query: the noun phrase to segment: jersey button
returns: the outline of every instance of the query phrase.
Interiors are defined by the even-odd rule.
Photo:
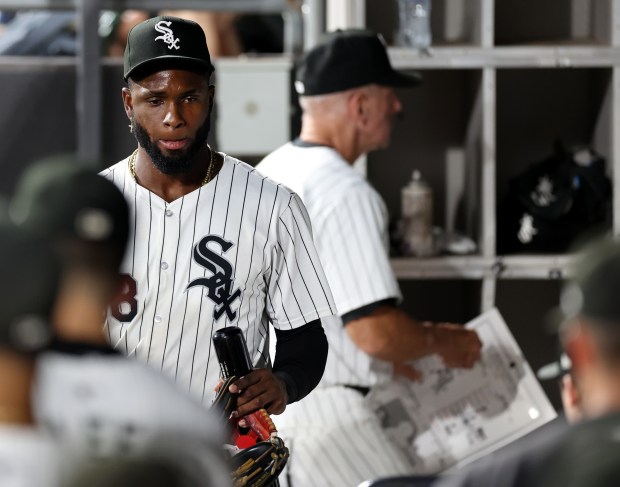
[[[160,323],[162,321],[162,317],[158,315],[157,314],[154,318],[154,320],[156,323]]]
[[[163,262],[161,264],[161,269],[164,270],[168,269],[169,265],[167,264],[169,263]]]
[[[165,209],[165,214],[167,217],[171,217],[174,214],[172,210],[167,209],[166,211]]]

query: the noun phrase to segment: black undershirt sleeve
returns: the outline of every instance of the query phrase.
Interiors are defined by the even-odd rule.
[[[289,404],[300,400],[313,390],[319,382],[324,372],[328,350],[328,343],[320,320],[315,320],[300,327],[288,330],[275,329],[276,339],[276,352],[272,372],[285,383],[288,397]]]
[[[354,320],[369,316],[377,309],[384,306],[397,307],[397,302],[396,298],[388,298],[390,299],[381,300],[361,307],[346,313],[341,316],[344,325]]]

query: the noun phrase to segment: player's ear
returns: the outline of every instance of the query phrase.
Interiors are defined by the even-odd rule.
[[[126,87],[125,86],[122,90],[122,96],[123,104],[126,114],[129,119],[131,119],[133,112],[133,102],[130,88]]]
[[[214,85],[209,85],[209,111],[211,112],[213,108],[214,101],[215,87]]]
[[[569,329],[564,334],[563,341],[563,345],[567,354],[571,360],[572,364],[572,370],[578,373],[585,368],[590,366],[594,361],[596,352],[595,341],[595,337],[588,327],[581,319],[575,318]]]

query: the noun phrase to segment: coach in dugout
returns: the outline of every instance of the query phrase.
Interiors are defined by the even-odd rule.
[[[310,214],[317,248],[340,314],[337,325],[325,327],[331,350],[321,385],[306,400],[279,419],[279,431],[283,436],[292,435],[292,452],[289,475],[295,487],[315,485],[333,486],[356,485],[366,479],[410,472],[409,462],[386,438],[375,416],[366,405],[364,396],[373,385],[389,380],[396,373],[415,379],[420,375],[406,362],[437,352],[448,367],[472,367],[480,357],[481,343],[476,333],[454,324],[418,322],[406,315],[398,305],[402,295],[389,263],[386,207],[380,195],[352,166],[357,157],[389,145],[392,120],[403,109],[394,88],[415,86],[420,77],[397,72],[391,67],[384,44],[377,34],[363,30],[346,30],[329,34],[325,41],[307,53],[298,65],[295,84],[303,111],[301,136],[267,156],[257,167],[260,172],[287,186],[300,195]],[[318,470],[315,461],[322,464]]]
[[[209,406],[221,371],[211,342],[215,330],[235,325],[243,331],[255,369],[229,387],[238,396],[236,413],[241,416],[264,407],[270,413],[280,414],[288,404],[303,398],[315,387],[323,374],[328,346],[320,320],[336,312],[332,297],[314,246],[305,207],[297,195],[261,175],[250,166],[207,146],[215,88],[209,81],[214,70],[202,28],[194,22],[174,17],[154,17],[134,27],[129,33],[124,59],[123,104],[138,146],[134,153],[101,173],[121,189],[130,207],[130,243],[121,268],[126,292],[120,303],[112,309],[106,321],[113,344],[118,350],[143,361],[175,380],[178,386]],[[277,340],[273,369],[270,362],[268,333],[270,322],[275,329]]]

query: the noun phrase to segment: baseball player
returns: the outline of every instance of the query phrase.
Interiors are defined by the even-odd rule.
[[[288,403],[299,400],[315,387],[323,373],[328,345],[319,319],[335,313],[334,303],[312,240],[307,212],[296,194],[262,176],[250,166],[227,155],[216,152],[206,144],[215,90],[208,80],[213,71],[204,33],[197,23],[173,17],[156,17],[136,26],[130,33],[125,53],[123,103],[139,148],[131,155],[102,173],[120,188],[130,205],[130,243],[122,268],[125,281],[125,298],[108,314],[108,337],[116,348],[151,365],[176,381],[179,387],[210,405],[220,373],[210,338],[217,329],[232,325],[242,327],[255,370],[231,386],[231,392],[239,394],[237,411],[240,416],[263,407],[270,413],[281,413]],[[272,373],[269,360],[268,324],[275,326],[277,341]]]
[[[278,424],[280,433],[291,445],[290,475],[295,487],[306,485],[355,485],[368,478],[407,473],[411,466],[388,442],[373,414],[366,405],[363,397],[374,384],[390,380],[397,372],[415,380],[420,376],[407,362],[432,353],[438,353],[449,367],[471,367],[480,355],[481,344],[476,334],[457,325],[416,322],[398,307],[401,294],[388,257],[388,215],[382,198],[352,166],[358,156],[389,145],[392,119],[403,109],[393,87],[411,87],[418,83],[419,77],[397,72],[392,68],[382,38],[364,29],[333,32],[319,45],[305,55],[298,66],[295,86],[299,94],[303,114],[301,136],[268,155],[257,167],[263,174],[290,187],[301,196],[311,217],[318,252],[333,292],[339,314],[338,325],[326,327],[330,351],[321,390],[317,389],[305,402],[288,411]],[[320,473],[310,469],[314,454],[324,459]],[[307,430],[310,424],[322,426]]]
[[[0,229],[0,331],[0,486],[48,487],[60,486],[61,458],[57,444],[50,435],[36,425],[33,416],[30,391],[34,378],[34,364],[37,353],[47,345],[51,336],[50,318],[60,274],[60,266],[52,251],[44,241],[40,241],[18,228],[2,223]],[[20,255],[27,258],[18,259]]]
[[[103,319],[118,288],[118,269],[125,252],[129,230],[128,206],[122,194],[114,184],[70,158],[60,158],[53,160],[44,160],[28,169],[20,181],[10,210],[23,227],[51,241],[57,253],[62,257],[63,271],[53,317],[55,341],[37,360],[37,378],[33,390],[34,414],[38,422],[52,433],[65,449],[67,456],[77,461],[142,455],[164,438],[164,444],[193,444],[193,448],[182,455],[196,459],[198,471],[215,486],[229,486],[228,469],[220,455],[225,438],[223,425],[197,401],[180,391],[171,381],[152,369],[112,349],[102,329]]]

